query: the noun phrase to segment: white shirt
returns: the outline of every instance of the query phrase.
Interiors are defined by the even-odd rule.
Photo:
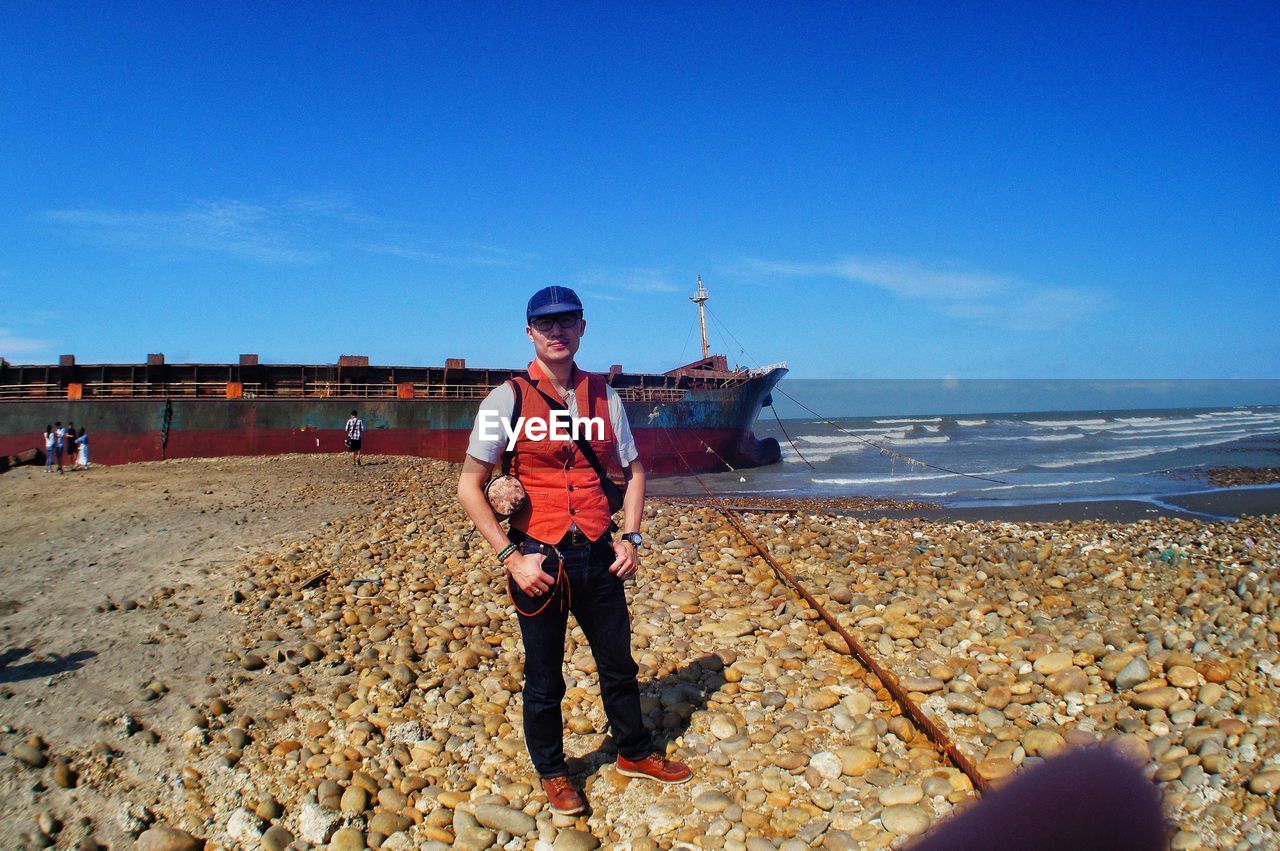
[[[508,382],[504,382],[492,390],[482,402],[471,433],[467,454],[484,463],[495,464],[499,461],[506,446],[507,433],[498,428],[498,440],[484,440],[480,433],[480,412],[489,411],[502,421],[511,424],[515,400],[513,390]],[[617,461],[621,467],[627,467],[639,456],[622,401],[614,389],[606,385],[606,395],[610,419],[618,454]],[[564,403],[572,417],[578,418],[578,407],[574,391],[571,387]]]
[[[364,429],[364,425],[363,421],[355,417],[351,417],[346,424],[346,433],[350,439],[357,440],[362,438],[362,433]]]

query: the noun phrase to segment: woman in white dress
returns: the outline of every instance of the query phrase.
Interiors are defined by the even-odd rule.
[[[76,463],[76,469],[88,469],[90,465],[89,460],[89,448],[87,436],[85,429],[81,427],[75,441],[78,451]]]

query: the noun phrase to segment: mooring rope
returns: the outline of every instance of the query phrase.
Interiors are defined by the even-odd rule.
[[[875,449],[883,456],[889,457],[893,460],[905,460],[909,465],[931,469],[957,476],[1004,485],[1009,482],[980,475],[959,471],[919,460],[886,448],[853,432],[838,425],[798,400],[779,387],[775,387],[772,392],[780,393],[788,399],[824,423],[849,436],[854,438]]]
[[[810,469],[816,469],[814,465],[805,458],[796,445],[794,441],[787,432],[775,407],[771,403],[769,406],[774,415],[780,429],[797,455]]]
[[[875,449],[883,456],[895,460],[903,460],[913,467],[917,466],[968,478],[1007,486],[1008,482],[984,476],[967,473],[936,465],[891,450],[838,425],[793,397],[779,386],[775,386],[772,392],[779,393],[815,417],[821,422]],[[760,362],[749,353],[733,333],[707,308],[713,319],[727,335],[737,343],[741,354],[754,362],[759,367]],[[775,408],[774,415],[778,416]]]
[[[800,583],[796,578],[776,561],[765,546],[748,530],[737,512],[716,495],[692,467],[679,449],[666,426],[660,423],[671,447],[692,476],[705,491],[714,505],[755,549],[779,577],[797,592],[805,601],[845,642],[850,654],[875,676],[909,717],[957,768],[969,778],[975,789],[982,793],[988,791],[989,785],[980,775],[972,761],[955,745],[942,727],[927,716],[900,685],[896,676],[878,664],[870,654]]]

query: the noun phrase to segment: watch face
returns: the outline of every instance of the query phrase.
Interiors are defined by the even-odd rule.
[[[641,534],[637,533],[630,533],[624,536],[626,540],[627,540],[636,546],[640,546],[643,540]]]

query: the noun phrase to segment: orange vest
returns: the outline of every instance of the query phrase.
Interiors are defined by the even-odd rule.
[[[510,473],[520,480],[528,495],[528,505],[511,519],[512,527],[541,542],[553,544],[561,540],[574,522],[591,540],[597,540],[607,533],[612,522],[607,500],[598,477],[573,440],[528,440],[526,428],[520,428]],[[603,376],[580,371],[575,365],[573,377],[579,417],[600,418],[604,422],[603,439],[597,439],[593,429],[589,442],[607,471],[617,453]],[[551,409],[546,400],[522,378],[515,378],[522,382],[521,409],[517,414],[528,420],[539,419],[551,424]],[[534,361],[529,368],[529,375],[546,394],[554,399],[558,395]]]

